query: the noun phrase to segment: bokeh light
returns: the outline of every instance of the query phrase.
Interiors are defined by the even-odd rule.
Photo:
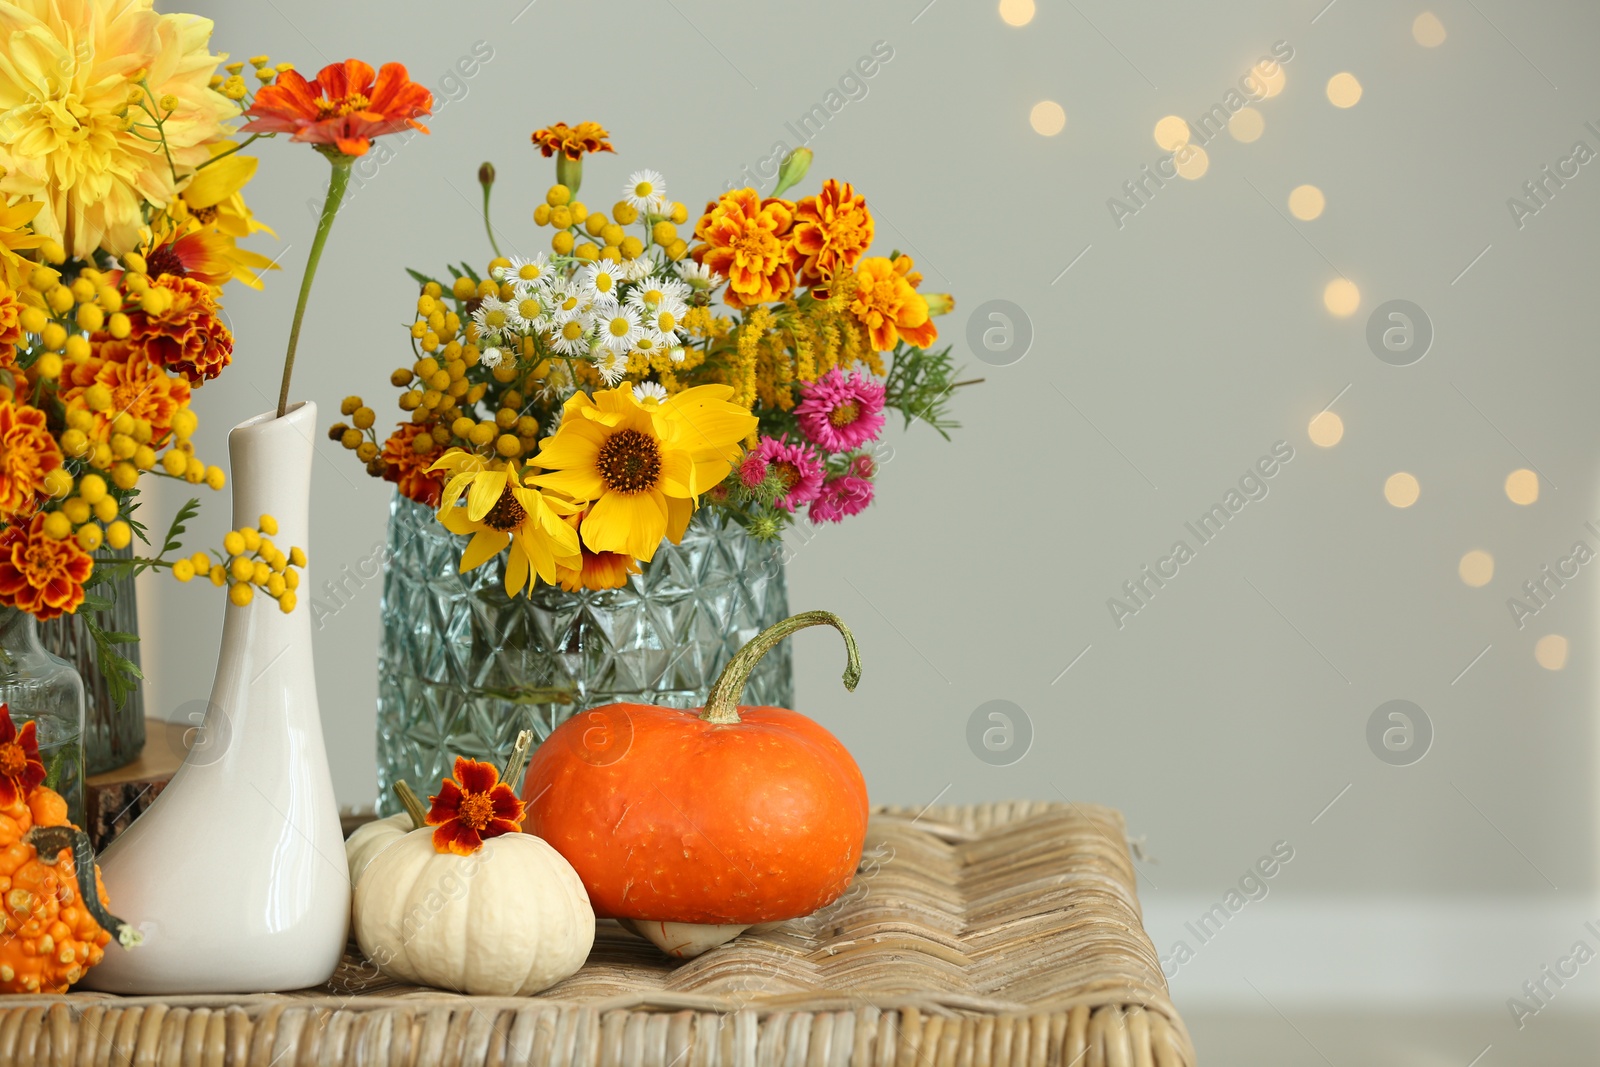
[[[1034,0],[1000,0],[998,7],[999,14],[1004,22],[1011,26],[1018,27],[1026,25],[1035,17],[1035,5]]]
[[[1536,502],[1539,496],[1539,479],[1537,473],[1525,468],[1512,471],[1506,478],[1504,486],[1507,497],[1514,503],[1521,505],[1530,505]]]
[[[1323,411],[1313,418],[1308,425],[1308,435],[1312,443],[1322,448],[1331,448],[1342,440],[1344,429],[1342,419],[1336,414],[1330,411]]]
[[[1535,646],[1534,655],[1538,664],[1548,670],[1555,671],[1563,669],[1568,658],[1569,644],[1564,636],[1557,634],[1548,634],[1538,640]]]
[[[1341,108],[1350,108],[1358,103],[1362,95],[1362,86],[1352,73],[1341,72],[1329,79],[1326,88],[1327,97],[1334,106]]]
[[[1264,119],[1260,111],[1251,107],[1244,107],[1230,117],[1227,128],[1230,134],[1237,140],[1243,143],[1251,143],[1258,139],[1264,131]]]
[[[1459,561],[1458,572],[1461,580],[1470,587],[1479,588],[1485,586],[1491,581],[1494,571],[1494,560],[1492,555],[1484,550],[1472,550],[1465,553]]]
[[[1288,204],[1291,213],[1299,220],[1308,221],[1318,218],[1323,212],[1325,205],[1325,197],[1321,190],[1314,185],[1304,184],[1294,188],[1289,195]]]
[[[1338,278],[1328,282],[1323,294],[1323,301],[1326,309],[1335,316],[1343,318],[1354,314],[1360,305],[1360,293],[1358,287],[1347,278]]]
[[[1418,481],[1412,474],[1402,471],[1391,475],[1386,481],[1384,487],[1384,495],[1387,502],[1398,508],[1406,508],[1412,506],[1420,496],[1420,487]]]
[[[1424,11],[1416,17],[1412,25],[1412,36],[1418,44],[1427,48],[1437,47],[1445,41],[1447,34],[1445,27],[1437,16],[1432,11]]]
[[[1175,151],[1189,142],[1191,135],[1190,127],[1184,118],[1173,115],[1168,115],[1159,120],[1155,125],[1153,135],[1158,146],[1167,151]]]
[[[1032,127],[1037,133],[1046,136],[1054,136],[1064,128],[1066,121],[1065,111],[1057,102],[1046,100],[1035,104],[1030,113],[1029,120]]]
[[[1271,98],[1281,94],[1286,84],[1286,77],[1281,64],[1263,62],[1255,65],[1250,73],[1264,98]]]
[[[1186,179],[1194,180],[1199,178],[1205,174],[1209,166],[1209,157],[1203,149],[1196,145],[1189,145],[1174,157],[1174,163],[1178,174]]]

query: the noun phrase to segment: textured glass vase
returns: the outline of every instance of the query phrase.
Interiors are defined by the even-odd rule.
[[[136,685],[124,703],[118,707],[97,664],[94,642],[82,618],[72,613],[39,625],[40,640],[46,649],[72,664],[84,680],[86,709],[83,743],[87,761],[87,774],[96,775],[124,766],[140,756],[145,740],[143,687]],[[138,611],[134,578],[122,577],[108,583],[109,588],[98,590],[114,597],[114,607],[99,620],[106,630],[138,634]],[[138,668],[140,664],[139,642],[118,645],[118,651]],[[131,547],[120,550],[106,549],[96,555],[105,559],[132,558]]]
[[[40,757],[47,771],[46,783],[67,800],[69,819],[80,827],[86,824],[83,731],[85,698],[83,679],[69,662],[45,649],[39,638],[40,625],[34,617],[13,607],[0,608],[0,701],[6,705],[14,725],[19,728],[29,719],[35,722]]]
[[[396,494],[391,509],[382,608],[383,628],[379,660],[378,741],[379,809],[386,814],[400,810],[390,787],[401,778],[427,796],[460,755],[504,764],[520,729],[531,729],[539,741],[577,711],[620,701],[688,708],[700,705],[721,667],[749,638],[789,614],[780,544],[758,542],[710,508],[699,511],[680,545],[662,544],[652,561],[622,589],[570,593],[540,582],[530,596],[506,597],[501,557],[465,575],[457,573],[464,540],[442,529],[431,510]],[[793,668],[787,646],[781,643],[759,664],[744,692],[744,704],[790,706]]]

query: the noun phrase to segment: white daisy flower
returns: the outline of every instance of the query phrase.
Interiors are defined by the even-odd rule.
[[[548,281],[552,275],[548,255],[541,252],[532,257],[510,256],[510,266],[497,268],[495,275],[498,280],[509,281],[520,290]]]
[[[631,283],[636,283],[648,278],[656,265],[647,257],[641,256],[632,260],[624,261],[621,265],[624,280]]]
[[[658,404],[664,402],[668,399],[668,393],[664,386],[656,382],[642,382],[634,385],[633,392],[635,399],[641,403],[654,403]]]
[[[642,322],[657,330],[670,341],[678,337],[688,306],[674,302],[661,305],[643,315]]]
[[[575,318],[584,318],[592,307],[593,301],[576,286],[563,282],[553,284],[545,291],[544,302],[552,323],[559,326]]]
[[[483,350],[480,355],[480,364],[485,367],[492,370],[500,365],[503,360],[503,354],[499,348],[491,346]]]
[[[654,355],[669,346],[669,340],[660,331],[648,326],[641,325],[640,334],[633,343],[633,350],[642,352],[648,355]]]
[[[626,354],[605,348],[596,358],[595,363],[596,367],[607,386],[615,386],[625,377],[628,361]]]
[[[508,302],[502,301],[494,297],[484,297],[478,309],[472,313],[472,318],[482,333],[493,335],[500,335],[514,325],[515,306]]]
[[[549,322],[549,310],[541,294],[530,290],[514,300],[514,324],[524,330],[536,330],[544,328]]]
[[[720,275],[710,268],[691,259],[685,258],[678,263],[677,268],[680,276],[691,288],[699,290],[715,288],[725,280]]]
[[[580,357],[589,355],[591,345],[591,335],[589,324],[581,318],[573,317],[557,325],[547,339],[550,347],[559,354],[570,357]]]
[[[577,282],[582,292],[596,299],[617,299],[618,288],[623,280],[619,265],[604,261],[599,261],[585,266],[577,276]]]
[[[635,309],[620,305],[612,300],[594,307],[594,319],[601,344],[613,352],[624,354],[632,350],[637,340],[644,335],[639,312]]]
[[[628,303],[644,310],[670,301],[681,303],[687,300],[691,293],[689,286],[675,279],[656,278],[639,285],[629,294]]]
[[[561,414],[560,405],[574,390],[574,383],[570,368],[565,362],[555,361],[537,387],[536,396],[548,406],[555,408],[547,422],[545,429],[546,434],[554,433],[559,426]]]
[[[659,172],[652,169],[645,169],[631,174],[623,194],[623,200],[641,212],[661,212],[666,206],[665,179]]]

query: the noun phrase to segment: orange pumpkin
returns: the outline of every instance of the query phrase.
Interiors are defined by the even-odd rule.
[[[63,993],[101,958],[114,930],[124,948],[140,941],[140,933],[110,915],[87,837],[67,821],[67,805],[60,795],[40,784],[25,796],[17,792],[10,803],[0,808],[0,911],[6,933],[0,940],[0,993]]]
[[[807,612],[769,627],[738,652],[716,680],[701,711],[632,704],[612,704],[572,717],[535,750],[524,787],[528,831],[546,840],[577,869],[598,916],[677,923],[746,925],[804,916],[833,901],[847,888],[859,862],[867,826],[868,800],[862,773],[844,746],[817,722],[788,709],[736,705],[754,664],[778,641],[804,626],[828,624],[843,633],[849,655],[844,685],[853,690],[860,673],[856,645],[848,629],[830,612]]]

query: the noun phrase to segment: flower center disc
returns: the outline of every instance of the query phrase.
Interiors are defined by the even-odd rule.
[[[493,804],[488,794],[468,794],[461,802],[458,812],[458,818],[475,830],[482,830],[488,826],[493,817]]]
[[[829,415],[829,421],[835,427],[842,428],[853,424],[859,417],[859,405],[854,401],[847,401],[835,407]]]
[[[167,274],[182,277],[187,275],[187,271],[174,245],[169,244],[152,251],[147,260],[148,277],[158,278],[163,274]]]
[[[367,110],[370,106],[370,101],[364,94],[354,93],[339,97],[337,100],[330,101],[324,98],[316,102],[320,120],[336,116],[342,117],[353,113]]]
[[[635,493],[653,489],[659,480],[661,467],[661,457],[659,447],[654,439],[638,430],[625,429],[611,435],[600,448],[596,461],[596,467],[608,489],[623,493]]]
[[[14,743],[8,743],[0,746],[0,776],[9,777],[16,777],[21,775],[26,768],[26,754],[20,746]]]
[[[509,488],[503,490],[500,497],[482,520],[487,526],[500,532],[511,531],[521,526],[528,514]]]

